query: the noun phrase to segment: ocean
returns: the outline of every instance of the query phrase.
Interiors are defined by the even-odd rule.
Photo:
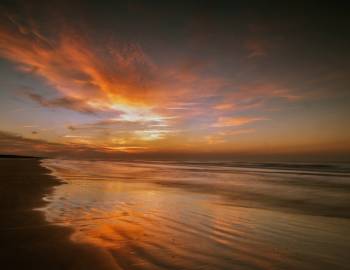
[[[108,252],[115,261],[116,269],[296,269],[350,269],[350,164],[261,163],[236,162],[160,161],[85,161],[46,159],[40,164],[50,170],[54,176],[62,180],[63,184],[56,187],[52,194],[46,195],[47,206],[41,210],[50,223],[72,228],[71,241],[92,244]]]

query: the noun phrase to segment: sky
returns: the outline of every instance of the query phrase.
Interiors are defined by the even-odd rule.
[[[350,160],[350,32],[349,6],[341,2],[325,5],[309,0],[307,4],[296,1],[292,3],[264,1],[72,1],[3,1],[0,5],[0,153],[5,153],[74,158],[119,158],[124,157],[237,159],[252,158],[264,160],[276,159],[317,160]]]

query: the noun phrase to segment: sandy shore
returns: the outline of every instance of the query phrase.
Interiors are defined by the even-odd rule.
[[[109,270],[114,269],[138,270],[161,269],[167,270],[190,269],[222,270],[241,269],[291,269],[295,270],[348,269],[349,261],[349,219],[344,216],[349,207],[349,183],[347,177],[318,174],[304,175],[296,174],[258,173],[252,171],[215,167],[160,163],[152,164],[129,162],[50,160],[12,158],[0,159],[0,270],[27,269]],[[41,198],[50,194],[48,204]],[[65,179],[68,184],[62,184],[56,179]],[[328,213],[333,209],[335,214],[331,217]],[[273,205],[268,198],[275,198]],[[32,210],[43,207],[42,211]],[[292,209],[287,212],[280,209]],[[56,177],[50,175],[51,171]]]
[[[0,268],[4,270],[27,269],[119,269],[109,254],[103,250],[92,246],[72,243],[69,239],[71,231],[67,228],[51,225],[45,220],[42,212],[32,210],[36,208],[46,205],[42,199],[44,195],[52,191],[53,187],[60,184],[56,179],[48,175],[48,171],[39,165],[40,159],[22,159],[18,158],[14,159],[0,158],[0,211],[1,215],[0,230]]]

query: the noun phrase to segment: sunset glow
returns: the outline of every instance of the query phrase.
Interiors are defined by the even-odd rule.
[[[335,64],[338,57],[349,58],[348,52],[332,50],[329,61],[321,57],[315,60],[314,56],[323,52],[312,52],[307,46],[310,41],[295,36],[293,42],[288,42],[292,29],[302,29],[303,21],[278,25],[273,18],[258,20],[258,16],[246,20],[240,15],[236,18],[198,10],[191,6],[191,15],[186,13],[173,19],[182,21],[169,32],[161,22],[165,19],[161,4],[156,12],[146,5],[117,5],[109,12],[105,9],[102,17],[93,12],[93,4],[81,10],[75,4],[71,7],[81,17],[78,24],[63,5],[57,3],[53,6],[43,5],[28,13],[30,6],[4,6],[1,11],[0,41],[1,71],[1,126],[0,141],[3,152],[19,151],[28,154],[62,156],[79,153],[92,157],[106,154],[141,153],[187,155],[205,152],[215,156],[240,154],[257,155],[264,153],[271,154],[326,153],[342,158],[350,152],[350,127],[346,124],[349,111],[348,66]],[[314,41],[325,40],[323,47],[336,47],[329,36],[321,34],[312,37]],[[173,12],[181,14],[181,7],[174,5]],[[230,25],[231,31],[224,32],[225,24]],[[157,38],[152,37],[152,31],[159,33]],[[21,150],[12,145],[23,144]],[[122,17],[123,12],[128,12],[128,18]]]
[[[0,7],[0,269],[77,270],[311,270],[349,269],[350,242],[350,4],[344,1],[323,1],[169,0],[55,0],[45,1],[23,0],[2,0]]]

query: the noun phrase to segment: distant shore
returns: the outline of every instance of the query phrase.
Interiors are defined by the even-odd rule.
[[[0,227],[0,268],[5,270],[24,269],[107,269],[119,269],[110,254],[102,250],[92,246],[74,243],[68,239],[72,231],[68,228],[51,225],[45,219],[42,212],[33,209],[44,207],[46,203],[42,200],[45,195],[50,193],[55,186],[61,184],[58,180],[48,174],[48,170],[40,166],[40,161],[38,157],[30,157],[10,156],[2,155],[0,159],[0,212],[1,216]]]
[[[17,155],[5,154],[0,154],[0,158],[15,159],[41,159],[44,157],[30,156]]]

